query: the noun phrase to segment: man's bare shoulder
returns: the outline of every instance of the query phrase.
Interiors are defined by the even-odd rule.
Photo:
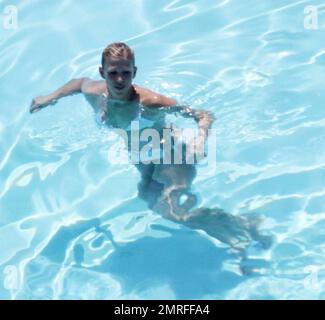
[[[85,95],[99,95],[105,92],[106,92],[106,84],[104,80],[98,80],[100,81],[89,79],[90,78],[85,78],[82,83],[81,90]]]
[[[135,85],[136,92],[139,94],[141,104],[148,107],[156,107],[173,106],[177,104],[176,100],[165,96],[146,88],[145,88]]]

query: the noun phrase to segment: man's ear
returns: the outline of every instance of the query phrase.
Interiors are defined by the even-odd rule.
[[[134,71],[133,78],[135,78],[137,72],[137,68],[138,67],[134,66]]]
[[[104,75],[104,71],[102,66],[99,67],[99,72],[102,78],[105,79]]]

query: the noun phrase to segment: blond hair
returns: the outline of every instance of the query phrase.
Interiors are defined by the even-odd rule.
[[[132,60],[134,66],[135,62],[135,59],[133,50],[127,45],[124,43],[120,42],[116,42],[108,45],[104,50],[102,54],[102,57],[101,62],[103,67],[104,65],[106,60],[104,59],[111,58],[124,58]]]

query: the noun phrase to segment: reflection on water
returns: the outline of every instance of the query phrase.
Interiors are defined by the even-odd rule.
[[[99,0],[76,5],[70,0],[58,3],[36,0],[31,3],[18,2],[19,26],[18,30],[1,30],[0,47],[1,110],[0,121],[0,297],[5,299],[16,298],[70,299],[75,298],[111,299],[116,298],[263,299],[324,298],[324,208],[325,111],[322,107],[324,99],[324,25],[322,1],[275,0],[271,2],[250,0],[245,2],[221,0],[183,1],[110,1],[106,10]],[[91,109],[81,96],[68,97],[58,104],[30,117],[27,110],[33,96],[49,92],[71,78],[86,76],[97,78],[101,51],[106,44],[118,40],[126,41],[135,49],[138,68],[137,83],[175,98],[181,103],[213,112],[217,120],[214,126],[218,136],[217,168],[208,176],[200,174],[199,168],[193,183],[193,193],[198,194],[197,208],[215,209],[215,222],[207,232],[193,230],[160,217],[138,198],[139,171],[131,166],[112,165],[106,158],[111,142],[106,129],[97,125]],[[264,215],[263,228],[275,235],[275,244],[265,251],[253,240],[244,259],[222,242],[227,235],[222,231],[236,229],[237,223],[255,219],[256,215]],[[311,4],[319,7],[319,30],[304,29],[304,7]],[[311,270],[317,269],[317,283],[310,285]],[[127,19],[120,19],[126,12],[133,12]],[[217,233],[219,240],[209,237],[209,233]],[[10,270],[14,270],[16,277],[13,282]]]

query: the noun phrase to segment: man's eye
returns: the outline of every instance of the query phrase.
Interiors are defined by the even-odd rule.
[[[117,72],[115,71],[112,71],[108,72],[108,75],[111,76],[116,76],[117,74]]]
[[[129,71],[123,71],[123,75],[126,76],[130,76],[131,72]]]

